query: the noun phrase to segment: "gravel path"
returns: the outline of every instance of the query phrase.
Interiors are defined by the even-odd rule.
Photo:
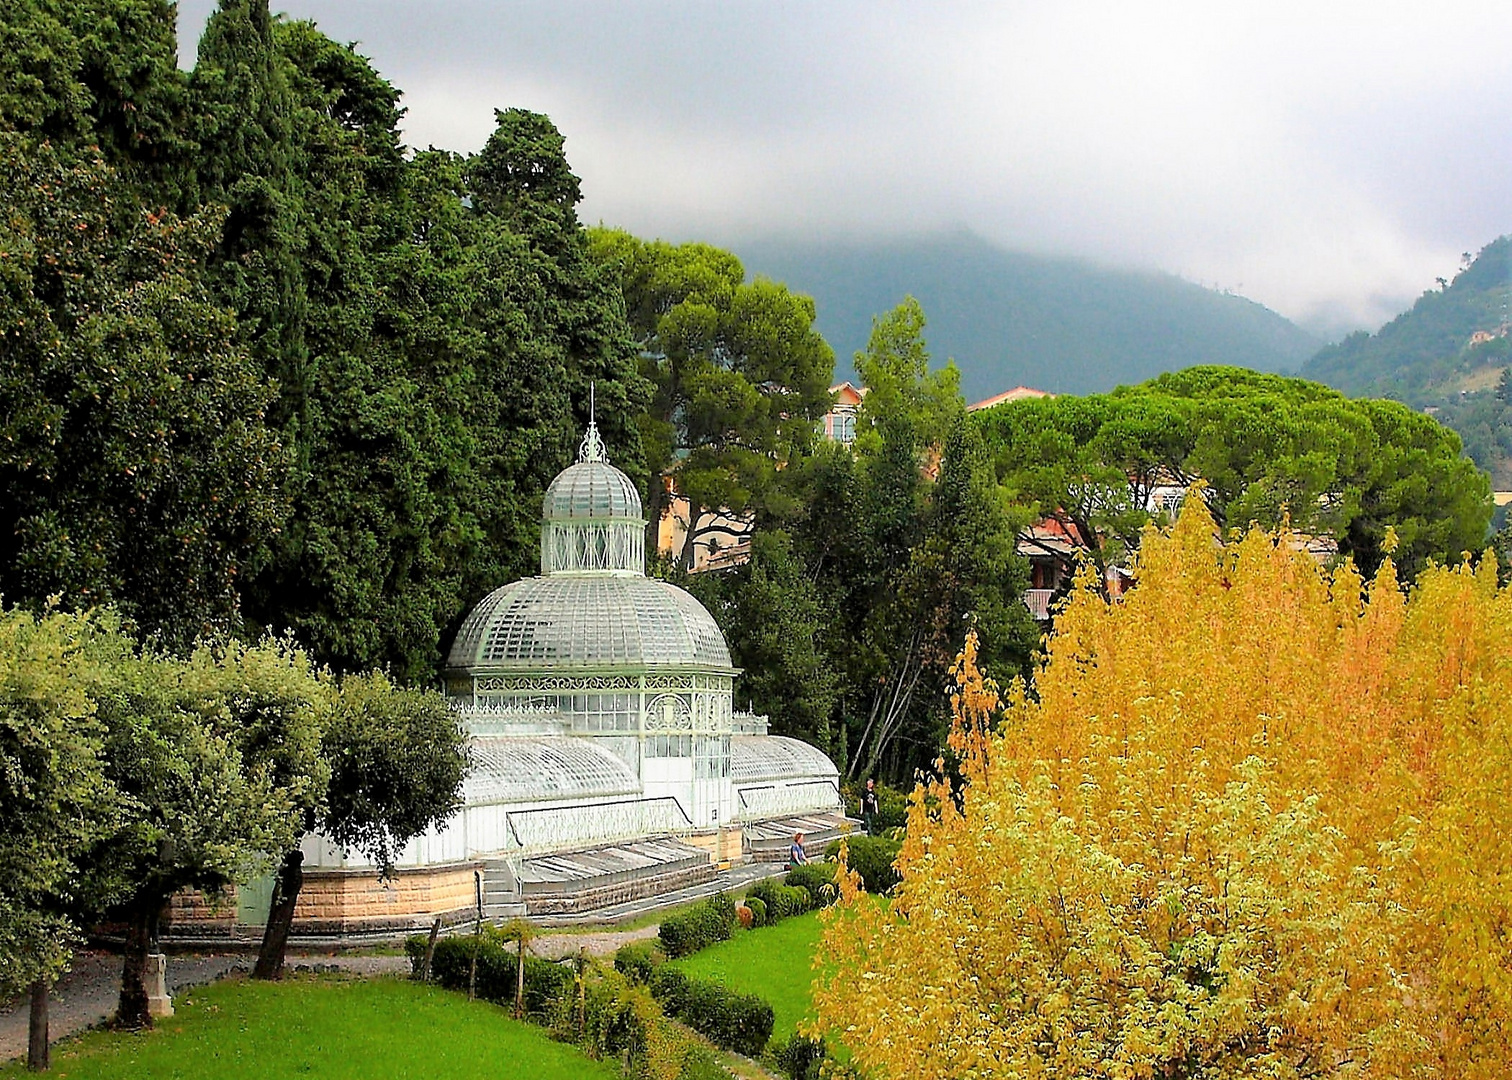
[[[68,974],[53,988],[50,1006],[50,1035],[54,1041],[103,1023],[115,1012],[122,962],[118,955],[93,951],[78,953]],[[581,949],[596,957],[609,957],[624,943],[655,938],[658,929],[655,925],[632,930],[542,934],[529,942],[529,950],[537,956],[553,960],[576,956]],[[254,957],[245,953],[229,954],[169,954],[168,981],[171,995],[224,977],[233,972],[249,973]],[[292,972],[344,972],[367,977],[389,974],[408,974],[411,968],[405,956],[382,956],[309,954],[291,951],[285,963]],[[30,1001],[25,997],[0,1006],[0,1063],[26,1054]]]
[[[631,930],[541,934],[528,942],[528,949],[537,956],[548,959],[560,959],[577,955],[580,949],[595,957],[609,957],[622,945],[636,941],[648,940],[657,936],[659,926],[653,925]]]

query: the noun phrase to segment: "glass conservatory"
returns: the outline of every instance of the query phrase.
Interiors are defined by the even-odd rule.
[[[754,854],[742,831],[759,823],[776,836],[786,819],[842,824],[837,768],[821,751],[800,741],[766,734],[766,718],[734,713],[732,691],[736,675],[725,640],[710,613],[687,591],[645,575],[643,506],[632,481],[609,462],[596,428],[591,422],[574,463],[557,476],[544,495],[540,576],[503,585],[478,603],[457,633],[446,664],[445,692],[471,733],[473,762],[461,810],[446,826],[410,844],[400,864],[408,871],[482,864],[487,870],[490,911],[520,903],[532,911],[554,909],[530,897],[561,897],[569,879],[585,905],[623,895],[625,882],[672,887]],[[353,865],[316,836],[304,845],[311,870]]]

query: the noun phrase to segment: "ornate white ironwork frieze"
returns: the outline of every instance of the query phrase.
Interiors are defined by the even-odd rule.
[[[474,693],[502,692],[509,693],[539,693],[543,694],[606,691],[634,691],[640,688],[639,678],[632,676],[480,676],[474,680]]]

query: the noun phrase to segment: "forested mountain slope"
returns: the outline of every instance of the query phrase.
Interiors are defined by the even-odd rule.
[[[1507,370],[1512,361],[1512,338],[1509,334],[1509,311],[1512,307],[1512,236],[1505,236],[1486,246],[1452,281],[1424,293],[1411,308],[1373,334],[1358,333],[1322,350],[1302,368],[1302,374],[1356,396],[1387,396],[1427,410],[1460,433],[1470,456],[1491,472],[1497,489],[1512,487],[1512,415]]]
[[[1215,292],[1166,274],[1104,268],[1083,261],[1004,251],[975,236],[961,235],[913,240],[842,243],[804,242],[752,242],[735,246],[750,272],[775,278],[817,299],[819,327],[837,353],[837,377],[849,377],[846,360],[865,345],[873,316],[891,309],[906,293],[917,297],[929,317],[928,341],[935,357],[953,357],[962,372],[962,388],[969,401],[1021,384],[1061,393],[1100,392],[1200,363],[1222,363],[1274,372],[1293,371],[1318,348],[1318,340],[1274,312],[1242,297]]]

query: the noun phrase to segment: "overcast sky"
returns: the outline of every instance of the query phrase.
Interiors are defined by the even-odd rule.
[[[492,129],[494,107],[520,106],[549,114],[565,134],[570,162],[583,181],[582,217],[676,240],[700,238],[736,247],[742,239],[786,235],[846,237],[968,229],[1006,247],[1165,270],[1254,298],[1311,327],[1375,326],[1512,224],[1512,1],[1331,3],[1325,0],[1168,4],[1050,0],[1026,3],[667,2],[288,0],[287,14],[314,19],[329,36],[355,43],[405,93],[407,142],[476,151]],[[213,0],[180,0],[185,66]]]

